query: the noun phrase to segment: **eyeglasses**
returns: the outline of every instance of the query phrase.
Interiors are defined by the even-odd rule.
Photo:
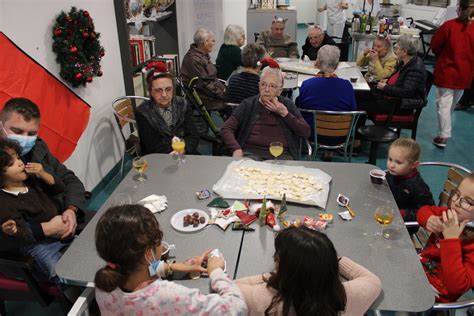
[[[172,93],[173,89],[172,87],[168,87],[164,89],[160,88],[156,89],[152,89],[152,92],[160,95],[163,94],[164,91],[166,95],[167,94],[168,94]]]
[[[259,84],[261,88],[265,88],[264,89],[268,87],[268,88],[272,90],[276,90],[280,88],[280,86],[275,84],[263,82],[262,82]]]
[[[459,204],[461,207],[463,209],[467,211],[472,207],[474,206],[474,202],[468,197],[461,197],[461,195],[459,191],[457,190],[452,190],[451,193],[451,201],[456,202],[459,200]]]

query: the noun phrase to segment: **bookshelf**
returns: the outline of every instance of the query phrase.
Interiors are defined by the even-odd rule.
[[[129,0],[116,0],[114,3],[121,56],[121,60],[124,76],[125,91],[127,95],[146,95],[146,84],[145,75],[142,71],[143,67],[151,60],[170,59],[179,61],[178,56],[178,45],[176,8],[176,4],[174,0],[154,0],[160,4],[160,10],[154,10],[150,12],[145,16],[136,12],[134,17],[129,6]],[[179,71],[179,64],[173,62],[173,66]]]

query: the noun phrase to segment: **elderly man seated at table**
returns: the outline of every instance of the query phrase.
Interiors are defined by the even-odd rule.
[[[194,35],[194,42],[184,57],[181,66],[181,76],[184,84],[188,85],[191,79],[195,77],[199,78],[197,86],[197,91],[205,106],[209,110],[220,110],[226,107],[225,102],[225,85],[217,77],[217,69],[210,59],[210,54],[215,46],[215,38],[212,32],[203,28],[199,28]]]
[[[291,100],[280,96],[283,84],[283,78],[280,70],[268,67],[263,70],[259,86],[260,94],[244,100],[234,111],[232,115],[221,128],[220,134],[225,144],[237,158],[245,156],[257,160],[273,159],[269,152],[269,145],[273,142],[279,142],[283,144],[284,152],[281,159],[298,159],[300,155],[300,144],[301,138],[307,138],[310,134],[310,128],[301,115],[299,111]]]
[[[368,70],[364,77],[368,83],[375,83],[390,76],[393,72],[397,64],[397,58],[392,51],[392,45],[390,39],[386,37],[379,36],[374,42],[374,45],[372,49],[367,48],[357,57],[357,66],[368,66]]]
[[[228,81],[227,93],[227,97],[230,102],[238,103],[247,98],[257,95],[259,91],[260,71],[262,67],[261,60],[265,58],[266,54],[265,48],[261,45],[254,43],[246,45],[242,50],[241,55],[243,66],[240,73],[237,73],[231,76]]]
[[[261,32],[258,37],[256,43],[264,46],[272,58],[284,57],[293,58],[298,58],[299,56],[297,45],[296,41],[288,34],[284,31],[285,29],[286,19],[276,16],[272,22],[271,30]]]
[[[351,83],[347,80],[338,78],[335,72],[339,62],[340,52],[338,47],[329,45],[325,45],[319,49],[315,66],[320,69],[319,73],[313,78],[304,81],[300,89],[300,93],[296,101],[296,105],[303,109],[333,111],[351,111],[356,110],[357,106],[354,91]],[[313,116],[311,113],[303,113],[303,117],[311,127],[312,140],[315,138]],[[343,142],[345,138],[328,138],[320,139],[318,136],[318,141],[327,144],[332,145]],[[332,152],[326,152],[323,157],[323,160],[327,161],[331,160]]]
[[[141,147],[143,154],[158,153],[173,153],[172,145],[172,138],[176,136],[184,140],[186,145],[185,152],[190,154],[197,153],[197,148],[199,141],[199,136],[193,120],[192,108],[184,98],[175,95],[175,80],[173,76],[162,62],[151,62],[150,67],[152,71],[148,79],[148,88],[151,99],[140,105],[136,110],[136,119],[140,137]]]
[[[302,47],[303,52],[302,59],[305,59],[306,55],[310,60],[316,60],[317,58],[319,49],[325,45],[330,45],[337,46],[334,40],[322,30],[320,26],[312,25],[308,27],[307,33],[307,37],[305,43]]]

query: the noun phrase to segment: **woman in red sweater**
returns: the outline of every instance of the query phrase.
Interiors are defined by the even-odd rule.
[[[454,302],[464,293],[474,288],[474,173],[471,173],[462,181],[457,190],[453,191],[447,207],[425,206],[418,211],[417,220],[422,226],[432,233],[426,247],[421,254],[421,261],[428,278],[436,292],[436,302]]]
[[[447,139],[451,137],[451,115],[453,108],[461,98],[464,89],[469,88],[474,77],[474,23],[472,23],[474,16],[474,0],[460,0],[458,10],[458,18],[445,22],[436,32],[433,36],[430,44],[433,51],[437,58],[437,61],[434,72],[435,78],[434,83],[437,87],[436,96],[439,126],[438,132],[438,136],[433,139],[433,144],[440,148],[446,147]]]

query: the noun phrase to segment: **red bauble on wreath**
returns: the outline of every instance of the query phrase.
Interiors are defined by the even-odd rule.
[[[77,87],[93,81],[93,76],[103,76],[100,65],[101,57],[105,56],[104,49],[100,44],[99,39],[100,33],[95,32],[93,22],[88,11],[82,10],[78,10],[73,6],[69,13],[61,12],[52,28],[53,40],[53,50],[56,54],[56,60],[61,66],[60,76],[74,87]],[[78,64],[82,66],[81,69],[76,68]]]

